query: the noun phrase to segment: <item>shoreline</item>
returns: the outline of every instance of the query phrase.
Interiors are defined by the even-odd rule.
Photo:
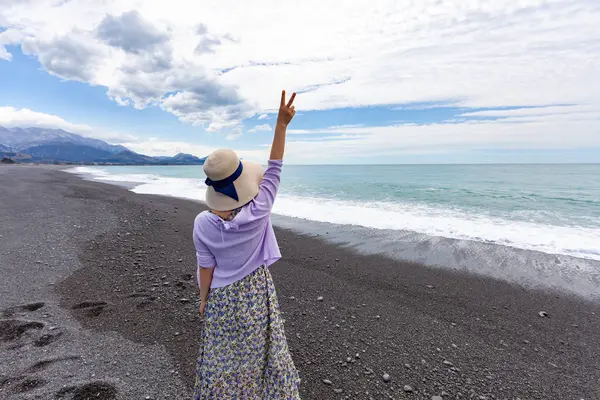
[[[323,240],[275,227],[283,258],[271,268],[284,318],[287,337],[294,361],[302,376],[302,399],[355,398],[427,399],[447,393],[444,398],[531,399],[591,399],[600,397],[600,337],[600,305],[573,296],[540,290],[531,290],[491,278],[399,261],[380,255],[365,255]],[[57,182],[65,188],[65,195],[91,213],[95,204],[102,204],[114,220],[114,224],[104,229],[89,225],[86,237],[77,247],[81,267],[64,276],[56,286],[61,306],[87,330],[102,335],[110,332],[143,347],[158,346],[166,351],[175,366],[164,375],[179,376],[188,390],[192,386],[200,325],[191,228],[193,218],[203,207],[200,203],[168,197],[135,194],[117,186],[83,179],[67,172],[47,170],[37,173],[39,192],[43,195]],[[85,302],[97,302],[89,308],[72,310],[73,306]],[[390,383],[381,380],[384,373],[391,375]],[[42,195],[36,206],[45,209]],[[539,317],[540,310],[547,312],[550,317]],[[411,385],[412,392],[405,392],[404,385]],[[330,380],[332,385],[323,384],[324,379]],[[332,389],[343,389],[340,395]]]
[[[339,224],[281,215],[274,213],[272,219],[274,225],[302,235],[319,237],[331,244],[338,245],[366,255],[383,255],[394,260],[453,271],[458,271],[504,281],[531,289],[557,292],[561,295],[576,295],[588,300],[600,302],[600,261],[589,258],[576,257],[572,255],[550,253],[492,242],[433,235],[414,231],[373,228],[359,225]],[[124,188],[138,194],[162,196],[169,198],[183,199],[204,205],[202,201],[191,199],[187,197],[176,197],[162,193],[137,192],[136,188],[145,186],[149,182],[139,182],[119,180],[110,180],[110,176],[100,177],[91,173],[62,170],[88,181],[109,184]]]

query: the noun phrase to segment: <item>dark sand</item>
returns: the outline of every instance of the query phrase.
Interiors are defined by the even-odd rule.
[[[193,383],[200,323],[191,232],[193,217],[204,208],[201,204],[177,199],[137,195],[117,187],[86,181],[62,172],[40,168],[2,167],[0,171],[2,226],[0,241],[0,266],[3,279],[1,309],[9,309],[0,328],[0,398],[53,398],[63,385],[68,387],[60,399],[85,399],[72,394],[77,390],[100,394],[94,399],[175,399],[188,397]],[[302,377],[302,399],[427,399],[444,394],[444,399],[600,399],[600,305],[562,294],[528,290],[495,280],[404,263],[377,256],[360,255],[318,239],[276,229],[284,258],[272,267],[292,355]],[[34,341],[48,342],[42,354]],[[38,306],[17,307],[41,301],[41,309],[30,311]],[[57,330],[67,334],[43,339]],[[51,308],[51,322],[42,314]],[[61,372],[70,365],[77,366],[68,373]],[[539,317],[538,312],[547,311],[548,317]],[[17,327],[7,319],[21,321]],[[381,378],[389,373],[389,383]],[[68,261],[69,267],[56,267]]]

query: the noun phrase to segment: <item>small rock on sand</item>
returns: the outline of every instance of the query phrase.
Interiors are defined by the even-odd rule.
[[[332,385],[332,382],[330,380],[326,379],[325,378],[322,382],[327,385]]]
[[[323,301],[324,300],[323,296],[319,296],[317,299],[317,301]]]
[[[404,392],[411,393],[413,392],[413,390],[412,386],[408,385],[405,385],[403,388]]]
[[[538,315],[543,318],[546,317],[548,317],[549,316],[547,312],[545,311],[539,311]]]
[[[385,373],[382,377],[383,381],[387,383],[388,382],[389,382],[391,378],[389,374]]]

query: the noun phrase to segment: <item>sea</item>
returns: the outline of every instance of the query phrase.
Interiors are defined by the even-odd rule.
[[[284,166],[280,189],[273,211],[273,220],[276,225],[310,235],[316,235],[359,252],[380,254],[433,267],[447,268],[489,276],[538,289],[550,288],[563,292],[600,300],[600,164],[563,164],[549,165],[531,164],[503,165],[388,165]],[[68,170],[86,178],[125,186],[135,193],[163,195],[202,201],[205,195],[204,174],[201,166],[83,166]]]

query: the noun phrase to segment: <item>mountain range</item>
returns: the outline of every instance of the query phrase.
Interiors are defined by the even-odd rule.
[[[121,145],[113,145],[98,139],[89,138],[60,129],[30,128],[6,128],[0,126],[0,159],[4,158],[13,160],[19,163],[37,163],[123,165],[202,165],[205,159],[188,154],[180,153],[173,157],[152,157],[137,153]]]

